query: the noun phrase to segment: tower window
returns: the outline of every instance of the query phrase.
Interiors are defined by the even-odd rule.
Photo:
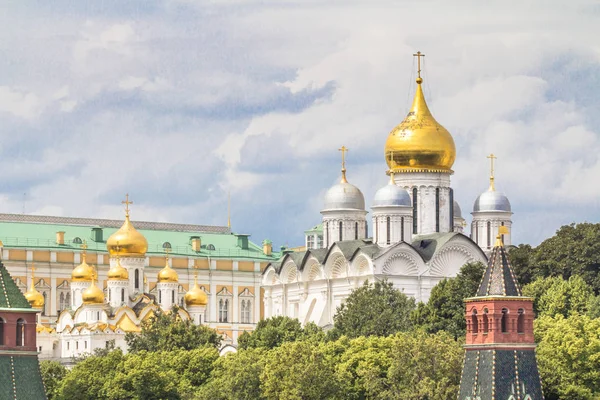
[[[475,226],[475,241],[479,246],[479,239],[478,235],[479,231],[478,228],[478,224],[476,221]]]
[[[525,321],[524,320],[524,311],[523,309],[519,309],[518,311],[517,328],[517,333],[523,333],[525,332],[524,325]]]
[[[164,250],[165,249],[171,249],[172,247],[170,243],[171,242],[164,242],[162,246]]]
[[[418,234],[418,223],[417,214],[418,216],[417,210],[418,212],[417,205],[417,199],[418,191],[416,187],[413,190],[413,234]]]
[[[449,216],[450,214],[449,223],[449,232],[453,232],[454,230],[454,195],[453,190],[451,187],[449,190],[449,212],[450,210]]]
[[[501,237],[502,244],[504,244],[504,236],[506,235],[502,234]],[[501,226],[505,226],[505,223],[503,222],[501,222]]]
[[[4,319],[0,318],[0,345],[4,345],[4,326],[5,322]]]
[[[74,243],[72,244],[82,244],[83,242],[81,238],[77,237],[75,237],[72,242]]]
[[[328,225],[329,225],[326,221],[325,226],[326,242],[326,246],[329,246],[330,245],[329,238],[329,232]]]
[[[123,287],[121,290],[121,302],[124,302],[125,300],[125,291]]]
[[[355,240],[358,240],[358,222],[355,222]]]
[[[163,291],[159,290],[159,303],[162,303],[162,292]]]
[[[478,326],[477,311],[475,310],[473,310],[471,318],[472,322],[472,334],[477,334],[478,332]]]
[[[215,246],[212,244],[208,244],[206,248],[207,250],[212,251],[216,250]]]
[[[404,217],[401,217],[401,240],[404,241],[405,241],[404,234],[405,229],[404,226]]]
[[[375,219],[374,223],[375,223],[374,229],[375,243],[377,243],[378,239],[378,219],[376,216]]]
[[[369,222],[365,221],[365,236],[363,237],[367,238],[369,237],[368,232],[368,223]]]
[[[339,241],[342,241],[342,237],[343,225],[341,221],[339,223]]]
[[[436,226],[436,232],[439,232],[440,228],[440,189],[436,187],[435,198]]]
[[[22,319],[18,319],[17,323],[16,332],[16,345],[19,346],[25,346],[25,321]]]
[[[487,246],[488,248],[491,247],[491,222],[488,221],[487,224]]]
[[[134,275],[134,285],[135,289],[139,289],[139,271],[140,270],[136,269]]]
[[[171,303],[174,304],[175,304],[175,290],[172,290],[172,296],[171,296],[172,298]]]
[[[486,334],[488,333],[489,329],[489,324],[488,315],[488,310],[486,309],[484,309],[483,320],[483,333]]]
[[[391,235],[391,223],[389,215],[386,219],[386,243],[388,246],[391,242],[390,233]]]
[[[501,332],[503,333],[507,333],[508,331],[508,310],[505,308],[502,309],[501,326]]]

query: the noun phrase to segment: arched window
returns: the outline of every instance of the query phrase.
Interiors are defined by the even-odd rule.
[[[159,292],[159,303],[162,303],[162,290],[157,291]]]
[[[77,237],[75,237],[72,242],[74,243],[72,244],[82,244],[83,242],[81,238]]]
[[[242,300],[241,307],[241,322],[244,323],[250,323],[251,321],[250,315],[251,309],[251,304],[250,300]]]
[[[222,322],[228,322],[228,317],[229,305],[229,301],[227,298],[224,303],[224,321]]]
[[[220,299],[219,302],[219,322],[223,322],[223,313],[224,303],[223,299]]]
[[[501,235],[501,240],[504,245],[504,234]],[[505,223],[503,222],[501,222],[501,226],[505,226]]]
[[[0,345],[4,345],[4,327],[5,323],[4,319],[0,318]]]
[[[391,242],[391,237],[390,239],[391,233],[391,223],[389,215],[386,219],[386,244],[388,244],[388,246]]]
[[[484,309],[483,320],[483,333],[486,334],[488,333],[489,329],[489,325],[488,314],[488,310],[486,309]]]
[[[401,217],[401,240],[404,241],[405,241],[404,233],[405,233],[404,221],[404,217]]]
[[[471,318],[472,326],[472,334],[478,334],[478,326],[477,311],[475,310],[473,310]]]
[[[134,277],[135,275],[134,281],[134,285],[135,289],[139,289],[139,271],[140,270],[136,269],[135,270]]]
[[[436,215],[436,232],[439,232],[440,228],[440,189],[436,187],[435,196],[435,209]]]
[[[478,234],[479,232],[478,227],[478,223],[475,223],[475,241],[479,246],[479,239]]]
[[[208,244],[206,248],[208,250],[213,251],[215,250],[215,246],[212,244]]]
[[[25,346],[25,322],[22,318],[17,320],[16,333],[16,345],[19,346]]]
[[[525,323],[524,316],[524,311],[523,309],[519,309],[518,311],[517,328],[517,333],[524,333],[525,331],[525,326],[524,328]]]
[[[172,290],[172,301],[171,299],[172,304],[175,304],[175,290]]]
[[[342,237],[343,237],[342,233],[343,229],[343,225],[341,221],[339,223],[339,241],[342,241]]]
[[[365,221],[365,238],[368,238],[369,237],[368,232],[369,232],[368,229],[368,223],[369,222]]]
[[[121,290],[121,302],[124,302],[125,300],[125,291],[123,287]]]
[[[71,305],[71,296],[69,292],[68,291],[65,297],[65,308],[69,308]]]
[[[454,195],[453,190],[451,187],[449,190],[449,212],[450,210],[449,216],[450,214],[449,223],[449,232],[453,232],[454,230]]]
[[[111,299],[111,292],[112,292],[109,288],[108,293],[108,300],[110,303]]]
[[[358,240],[358,222],[355,222],[355,240]]]
[[[66,308],[65,301],[65,293],[61,291],[59,303],[60,304],[59,309],[60,312]]]
[[[417,225],[418,221],[417,216],[418,215],[417,210],[418,212],[417,205],[417,198],[418,192],[417,187],[413,188],[413,194],[412,198],[413,202],[413,234],[418,234],[418,229]]]
[[[47,298],[47,294],[44,290],[42,293],[44,300],[44,305],[42,309],[41,315],[44,316],[48,315],[47,314],[46,309],[47,311],[48,303]]]
[[[491,247],[491,222],[488,221],[487,224],[487,246],[488,248]]]
[[[329,235],[328,222],[326,222],[325,225],[326,241],[326,246],[328,247],[330,244],[329,239]]]
[[[508,310],[505,308],[502,309],[501,326],[501,332],[503,333],[507,333],[508,331]]]
[[[374,224],[375,222],[374,231],[374,240],[376,244],[378,240],[378,219],[376,216],[375,219]]]
[[[165,249],[171,249],[172,247],[170,243],[171,242],[164,242],[162,246],[164,250]]]

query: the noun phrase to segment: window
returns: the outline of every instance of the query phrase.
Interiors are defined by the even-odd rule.
[[[215,246],[212,244],[208,244],[206,248],[208,250],[213,251],[215,250]]]
[[[365,238],[368,238],[369,237],[368,232],[368,223],[369,222],[365,221]]]
[[[440,232],[440,189],[436,188],[435,194],[435,198],[436,224],[436,232]]]
[[[391,235],[391,223],[389,215],[386,219],[386,243],[388,246],[391,242],[390,233]]]
[[[72,242],[75,244],[82,244],[83,242],[81,238],[77,237],[75,237]]]
[[[488,221],[487,224],[487,246],[488,248],[491,247],[491,222]]]
[[[310,235],[307,235],[307,248],[310,249],[314,248],[314,236],[312,234],[308,234]]]
[[[165,249],[171,249],[172,247],[170,243],[171,242],[164,242],[162,246],[164,250]]]
[[[125,300],[125,291],[123,287],[121,290],[121,302],[124,302]]]
[[[503,333],[507,333],[508,331],[508,310],[505,308],[502,309],[501,326],[501,332]]]
[[[477,311],[475,310],[473,310],[471,318],[472,320],[472,334],[477,334],[478,332],[478,326]]]
[[[162,304],[162,292],[163,291],[159,290],[159,304]]]
[[[355,222],[355,240],[358,240],[358,222]]]
[[[175,290],[172,290],[171,303],[174,304],[175,304]]]
[[[65,308],[69,308],[71,305],[71,296],[69,292],[68,291],[65,297]]]
[[[504,236],[506,235],[502,234],[501,237],[502,244],[504,244]],[[503,222],[501,222],[501,226],[505,226],[505,223]]]
[[[449,208],[450,212],[449,225],[449,232],[453,232],[454,230],[454,195],[453,190],[451,187],[449,190]]]
[[[413,234],[417,234],[418,233],[418,229],[417,222],[418,224],[417,214],[418,216],[417,210],[418,212],[417,203],[417,198],[418,192],[417,187],[413,188],[413,194],[412,198],[413,202]]]
[[[377,243],[378,237],[378,219],[376,216],[375,220],[374,233],[375,238],[375,243]]]
[[[100,318],[100,313],[98,310],[97,315],[97,319],[99,322]]]
[[[342,235],[343,225],[341,221],[339,223],[339,241],[342,241],[342,237],[344,237]]]
[[[135,289],[139,289],[139,270],[137,269],[136,268],[134,276],[135,275],[134,285]]]
[[[404,225],[404,217],[401,217],[401,241],[405,241],[404,234],[405,230]]]
[[[87,341],[84,341],[84,348],[87,349]]]
[[[323,237],[322,235],[318,235],[317,238],[317,248],[323,248]]]
[[[59,312],[67,308],[65,304],[65,293],[63,292],[61,292],[59,299]]]
[[[79,345],[78,347],[79,342],[77,341],[75,342],[76,348],[77,351],[78,349]]]
[[[523,309],[519,309],[518,311],[517,328],[517,333],[523,333],[525,332],[524,323],[525,323],[524,318],[524,311]]]
[[[219,322],[228,322],[228,314],[229,300],[227,299],[220,299],[219,302]]]
[[[483,333],[486,334],[488,333],[489,329],[488,313],[488,309],[484,309],[483,320]]]
[[[250,318],[251,312],[251,301],[249,300],[242,300],[241,305],[241,323],[250,323],[251,321],[251,316]]]
[[[44,300],[44,305],[42,309],[41,315],[44,316],[48,315],[47,314],[46,310],[48,306],[47,295],[46,291],[42,292],[42,293]]]
[[[329,234],[328,223],[325,223],[326,240],[326,245],[328,246],[330,245],[329,238]]]
[[[22,318],[17,320],[16,335],[16,345],[19,346],[25,346],[25,322]]]
[[[71,349],[70,348],[70,342],[67,342],[67,350]]]
[[[4,345],[4,326],[5,322],[1,317],[0,319],[0,345]]]
[[[476,222],[475,225],[475,241],[479,246],[479,239],[478,241],[479,237],[478,232],[479,232],[478,228],[478,224]]]

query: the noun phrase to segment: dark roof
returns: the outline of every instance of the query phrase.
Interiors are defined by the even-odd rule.
[[[485,272],[476,296],[491,296],[495,295],[504,296],[521,296],[521,290],[514,273],[510,265],[505,249],[502,245],[496,245],[493,249]]]
[[[31,308],[31,306],[6,269],[3,263],[0,261],[0,308],[16,308],[20,309]]]
[[[47,399],[42,379],[37,356],[23,355],[18,355],[0,355],[0,393],[2,393],[2,398],[27,399]]]

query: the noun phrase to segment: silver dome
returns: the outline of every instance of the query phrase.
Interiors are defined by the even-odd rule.
[[[365,201],[362,192],[355,186],[347,182],[343,182],[335,185],[328,190],[325,196],[324,206],[324,210],[339,209],[350,209],[365,210]]]
[[[486,211],[490,211],[511,212],[511,207],[510,203],[508,199],[503,193],[495,191],[487,191],[479,195],[474,204],[473,208],[473,212]]]
[[[462,211],[457,201],[455,200],[454,199],[453,206],[453,214],[454,218],[463,218],[462,215]]]
[[[389,184],[379,189],[376,193],[373,200],[372,207],[395,206],[412,206],[412,202],[408,192],[404,189],[390,182]]]

